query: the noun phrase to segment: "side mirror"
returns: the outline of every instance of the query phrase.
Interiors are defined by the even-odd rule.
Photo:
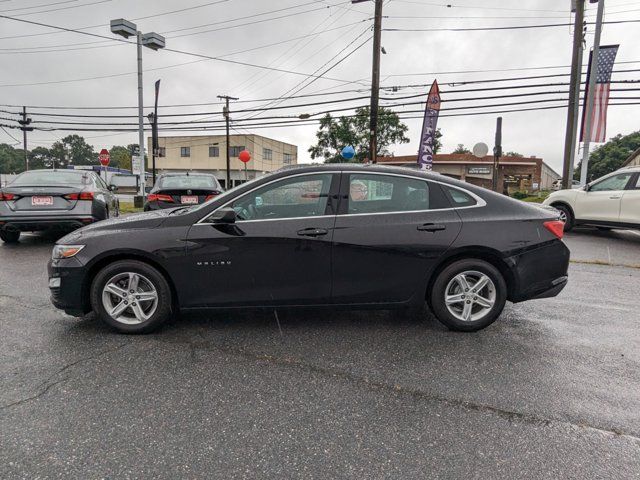
[[[109,190],[113,192],[116,192],[118,190],[118,186],[112,184],[111,183],[108,187]]]
[[[227,208],[221,208],[212,213],[209,217],[209,220],[213,223],[222,223],[226,224],[235,223],[237,215],[233,208],[225,207]]]
[[[590,190],[590,186],[589,184],[585,184],[583,188],[584,191],[588,192]]]

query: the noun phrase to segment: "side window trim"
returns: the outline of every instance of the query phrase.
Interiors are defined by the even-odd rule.
[[[204,224],[211,224],[212,222],[208,221],[209,217],[219,209],[224,208],[257,190],[277,182],[299,177],[322,175],[331,174],[331,181],[327,198],[328,198],[324,213],[325,214],[314,216],[263,219],[237,220],[237,223],[273,221],[282,221],[299,219],[304,218],[321,218],[329,216],[335,216],[337,213],[331,213],[333,200],[337,199],[341,175],[340,171],[330,171],[326,172],[316,172],[306,173],[278,178],[266,183],[257,186],[232,198],[206,215],[193,225]]]

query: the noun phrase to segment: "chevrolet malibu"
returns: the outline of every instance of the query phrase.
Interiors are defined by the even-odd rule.
[[[533,206],[444,176],[398,167],[331,164],[290,168],[250,181],[201,205],[162,210],[97,223],[73,232],[57,242],[49,266],[49,284],[53,305],[76,317],[93,310],[101,320],[122,333],[152,332],[176,312],[200,309],[310,307],[402,308],[428,305],[437,318],[451,330],[474,331],[487,327],[499,317],[506,303],[556,296],[566,286],[569,252],[562,240],[563,226],[556,210]]]

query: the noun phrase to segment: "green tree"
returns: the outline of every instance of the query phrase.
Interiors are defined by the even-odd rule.
[[[519,157],[524,157],[524,155],[514,151],[509,151],[505,153],[504,156]]]
[[[363,162],[368,155],[369,143],[369,107],[358,108],[354,116],[346,116],[335,118],[328,114],[320,120],[320,127],[316,134],[317,144],[308,148],[312,159],[323,158],[325,162],[330,163],[345,162],[340,153],[343,147],[350,145],[356,150],[356,154],[352,162]],[[380,107],[378,117],[377,155],[389,155],[388,146],[399,143],[408,143],[409,139],[405,135],[408,130],[407,126],[401,122],[397,114],[389,109]]]
[[[21,173],[25,169],[24,152],[22,149],[16,149],[12,146],[2,142],[0,145],[0,173],[5,174]]]
[[[640,130],[624,136],[619,134],[614,137],[608,142],[595,149],[589,156],[588,175],[589,179],[595,179],[614,171],[620,168],[624,162],[633,151],[640,147]],[[580,179],[581,161],[575,171],[574,179]]]
[[[122,146],[116,146],[111,147],[110,154],[110,166],[131,170],[131,152],[129,148]]]
[[[455,154],[468,154],[472,153],[471,151],[466,148],[463,144],[458,144],[456,148],[452,153]]]
[[[60,166],[57,163],[57,158],[52,154],[51,150],[45,147],[40,146],[31,150],[28,155],[29,159],[29,165],[30,169],[38,169],[58,167]]]
[[[50,148],[51,155],[55,158],[58,168],[63,168],[70,164],[77,165],[98,165],[98,160],[97,155],[92,146],[86,143],[85,139],[80,135],[72,134],[54,143]]]

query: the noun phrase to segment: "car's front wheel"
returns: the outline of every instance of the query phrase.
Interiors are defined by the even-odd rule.
[[[4,230],[0,230],[0,239],[6,243],[17,243],[19,240],[21,233],[20,231],[14,230],[10,231]]]
[[[439,273],[432,287],[430,302],[432,309],[439,321],[452,330],[470,332],[482,329],[494,322],[500,315],[506,302],[507,292],[507,285],[500,271],[490,263],[479,259],[463,259],[450,264]]]
[[[98,272],[92,284],[91,291],[91,303],[93,310],[102,321],[122,333],[148,333],[158,328],[171,316],[171,290],[164,276],[154,268],[146,263],[134,260],[121,260],[108,265]]]

